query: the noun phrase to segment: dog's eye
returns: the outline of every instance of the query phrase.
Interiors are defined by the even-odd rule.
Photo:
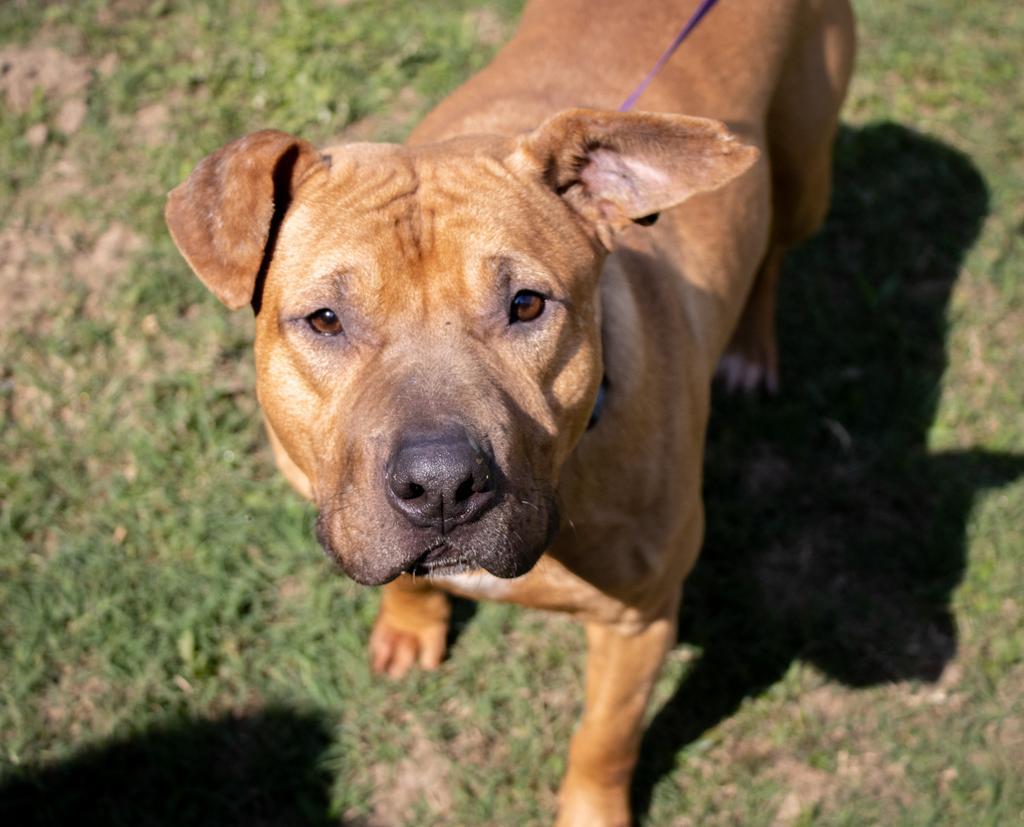
[[[341,333],[343,328],[340,320],[337,316],[334,311],[328,308],[321,308],[306,317],[307,321],[312,329],[319,334],[326,336],[335,336]]]
[[[522,290],[517,292],[512,301],[510,311],[510,324],[521,322],[529,322],[538,318],[543,312],[545,308],[545,298],[536,292],[528,290]]]

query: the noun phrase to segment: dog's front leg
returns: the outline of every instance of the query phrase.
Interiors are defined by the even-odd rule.
[[[675,593],[646,624],[637,627],[591,623],[587,624],[588,656],[586,671],[586,697],[584,714],[571,744],[568,769],[561,788],[557,827],[627,827],[631,822],[629,807],[630,783],[638,755],[643,717],[651,691],[665,657],[675,641],[679,593]]]
[[[447,595],[430,585],[428,581],[403,574],[383,587],[380,608],[371,636],[369,646],[372,670],[396,678],[404,676],[414,665],[428,670],[436,668],[444,658],[450,614],[450,601]]]

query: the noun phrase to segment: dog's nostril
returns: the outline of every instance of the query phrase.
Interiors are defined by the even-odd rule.
[[[423,496],[426,490],[419,484],[407,479],[403,479],[402,475],[396,472],[390,475],[389,486],[392,492],[398,497],[403,500],[414,500]]]
[[[474,479],[471,477],[463,481],[455,491],[455,502],[462,502],[468,499],[473,494],[476,487],[474,483]]]

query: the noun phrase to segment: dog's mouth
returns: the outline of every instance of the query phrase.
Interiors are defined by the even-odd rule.
[[[472,562],[467,554],[450,542],[450,538],[446,536],[440,536],[434,540],[406,571],[415,576],[434,576],[458,574],[479,568],[478,564]]]

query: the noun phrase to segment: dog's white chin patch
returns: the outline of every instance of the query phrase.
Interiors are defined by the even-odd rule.
[[[448,575],[441,575],[430,579],[449,584],[457,592],[475,596],[480,596],[493,599],[499,599],[511,591],[510,580],[499,578],[481,569],[472,571]]]

